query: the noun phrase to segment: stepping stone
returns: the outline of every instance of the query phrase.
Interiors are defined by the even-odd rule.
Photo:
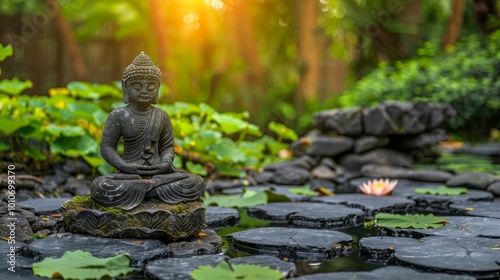
[[[486,191],[476,190],[469,189],[467,193],[462,195],[442,196],[436,195],[418,194],[413,191],[418,187],[413,186],[409,186],[404,188],[400,188],[399,189],[397,185],[393,192],[393,195],[403,196],[416,202],[416,210],[437,213],[451,213],[450,206],[451,203],[478,201],[492,201],[494,197],[491,193]],[[429,188],[438,188],[436,187],[424,186],[422,187]],[[418,186],[420,189],[422,186]]]
[[[351,254],[351,246],[352,238],[351,236],[340,232],[310,229],[300,229],[275,227],[271,228],[259,228],[242,231],[225,236],[230,240],[232,248],[250,254],[259,254],[275,256],[288,261],[326,261],[333,258],[345,256]]]
[[[19,255],[19,252],[25,248],[26,244],[18,241],[14,244],[10,244],[6,241],[1,240],[0,243],[0,251],[3,255],[2,260],[0,263],[0,279],[36,279],[46,279],[34,275],[33,271],[31,266],[35,261],[26,257]],[[9,264],[10,256],[6,255],[10,252],[10,246],[16,247],[15,263],[14,272],[7,270],[12,266]]]
[[[410,266],[420,270],[432,272],[444,272],[456,274],[466,275],[483,279],[497,279],[500,275],[500,242],[496,239],[492,239],[477,237],[454,238],[434,236],[417,239],[397,237],[368,237],[360,239],[360,254],[373,257],[394,258],[397,265]]]
[[[272,203],[260,206],[247,207],[249,216],[260,219],[278,222],[287,223],[292,226],[296,227],[317,228],[340,228],[360,225],[363,220],[363,212],[359,209],[350,208],[342,205],[330,205],[322,203],[302,203],[284,202],[282,203]]]
[[[224,261],[227,257],[220,255],[206,255],[204,256],[195,256],[188,258],[169,258],[156,260],[148,262],[145,269],[145,275],[150,279],[173,280],[184,280],[182,279],[190,280],[192,272],[199,267],[209,265],[215,267],[219,262]]]
[[[308,196],[296,194],[289,191],[290,188],[297,188],[300,186],[283,186],[271,184],[267,185],[261,185],[253,187],[248,187],[247,189],[257,192],[264,191],[270,191],[276,194],[282,195],[286,197],[292,201],[305,201],[312,197]],[[244,188],[237,188],[235,189],[227,189],[223,191],[224,194],[233,195],[240,195],[244,193]]]
[[[324,273],[320,273],[302,276],[297,278],[299,280],[322,280],[326,279],[345,280],[359,279],[374,280],[389,280],[412,279],[441,280],[475,280],[475,277],[453,275],[442,273],[431,273],[419,272],[409,268],[397,266],[389,266],[366,272],[344,272]]]
[[[217,254],[221,252],[220,248],[223,243],[222,239],[214,230],[207,229],[197,236],[189,238],[183,241],[172,242],[167,244],[167,248],[169,249],[170,253],[170,257],[178,258],[179,257],[189,257],[199,255],[204,255]]]
[[[284,261],[278,258],[273,256],[263,255],[252,255],[254,256],[249,256],[230,259],[228,262],[233,265],[238,264],[248,264],[257,265],[263,267],[269,266],[272,269],[282,271],[284,278],[288,278],[293,276],[296,272],[296,267],[294,263]]]
[[[205,220],[207,224],[208,228],[215,229],[219,229],[228,227],[232,227],[238,224],[240,217],[238,210],[233,208],[226,207],[222,207],[208,206],[206,209],[206,213]]]
[[[459,203],[455,203],[450,205],[450,209],[457,213],[461,215],[473,216],[484,217],[495,218],[500,219],[500,202],[461,202]]]
[[[60,213],[61,211],[61,205],[72,199],[64,198],[48,198],[44,199],[36,199],[23,201],[18,203],[21,206],[27,206],[35,209],[35,213],[39,215],[45,214],[56,213]]]
[[[170,251],[163,243],[158,240],[150,239],[118,239],[94,237],[88,235],[65,233],[50,236],[46,238],[36,240],[29,244],[27,248],[23,254],[28,257],[33,257],[38,261],[46,257],[59,258],[63,255],[65,251],[70,251],[81,250],[90,252],[94,257],[105,258],[115,256],[122,253],[129,253],[131,256],[131,266],[138,267],[142,267],[148,261],[162,258],[166,258],[170,256]]]
[[[400,196],[373,196],[362,194],[340,194],[332,196],[311,197],[310,201],[315,202],[319,202],[331,204],[342,204],[348,206],[348,207],[359,208],[364,212],[365,218],[371,219],[376,214],[380,212],[391,213],[405,213],[412,212],[415,206],[415,202]]]
[[[499,219],[479,217],[446,216],[442,218],[447,219],[448,224],[440,228],[418,229],[379,228],[384,235],[399,236],[418,238],[422,238],[426,236],[465,237],[477,237],[500,238],[500,223]]]

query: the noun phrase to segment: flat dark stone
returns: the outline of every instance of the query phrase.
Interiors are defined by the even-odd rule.
[[[362,136],[356,139],[355,139],[353,152],[358,153],[362,153],[371,150],[375,148],[382,147],[386,146],[389,142],[389,138],[387,137],[366,136]]]
[[[19,205],[23,205],[28,206],[35,209],[35,214],[39,214],[60,213],[62,209],[61,208],[62,204],[72,199],[62,198],[48,198],[44,199],[36,199],[23,201],[18,203]]]
[[[324,273],[320,273],[302,276],[295,279],[306,280],[322,280],[326,279],[345,280],[350,280],[354,279],[363,280],[390,280],[413,279],[440,280],[475,280],[475,277],[453,275],[442,273],[430,273],[420,272],[409,268],[397,266],[390,266],[386,267],[380,268],[371,271],[355,272],[344,272]]]
[[[429,182],[440,182],[444,183],[454,176],[450,173],[445,171],[435,170],[427,170],[398,167],[376,164],[367,164],[362,167],[360,171],[363,176],[377,178],[409,179],[411,180]]]
[[[475,155],[480,156],[487,156],[489,157],[500,156],[500,143],[492,143],[488,144],[479,145],[475,146],[467,145],[460,151],[462,153]]]
[[[307,155],[305,155],[288,161],[269,164],[264,167],[265,172],[266,171],[275,171],[288,168],[302,168],[307,170],[311,170],[316,164],[317,166],[317,161],[313,158]]]
[[[351,254],[351,246],[352,238],[351,236],[340,232],[310,229],[302,229],[274,227],[272,228],[259,228],[242,231],[235,233],[226,236],[230,241],[233,248],[249,254],[259,254],[275,256],[282,259],[286,258],[290,261],[325,261],[337,257],[341,257]]]
[[[206,221],[208,227],[213,229],[217,229],[234,226],[238,224],[240,217],[238,210],[232,208],[226,207],[222,207],[208,206],[206,209],[205,221]]]
[[[332,157],[340,154],[350,150],[353,146],[353,139],[349,137],[341,136],[312,135],[306,135],[290,145],[291,148],[294,155],[324,156],[328,156]]]
[[[353,108],[351,109],[339,109],[327,110],[315,113],[313,116],[314,118],[314,126],[324,131],[330,131],[337,134],[344,135],[355,136],[359,135],[363,133],[362,117],[363,117],[361,108]]]
[[[13,279],[46,279],[34,275],[33,271],[31,266],[34,260],[28,258],[20,255],[19,251],[24,249],[26,246],[26,244],[18,241],[14,244],[10,244],[6,241],[0,240],[0,252],[2,252],[2,260],[0,263],[0,279],[4,279],[8,280]],[[12,265],[7,261],[10,261],[10,256],[6,255],[10,253],[10,247],[16,247],[15,252],[15,263],[14,272],[7,269]]]
[[[274,270],[278,270],[282,272],[285,278],[293,276],[296,272],[296,267],[294,263],[290,262],[286,262],[278,258],[273,256],[263,255],[253,255],[251,256],[241,257],[228,260],[229,264],[248,264],[257,265],[263,267],[267,266]]]
[[[311,177],[311,173],[307,169],[294,167],[280,169],[276,171],[271,179],[272,183],[283,185],[302,185],[306,183]]]
[[[421,238],[427,236],[465,237],[477,237],[500,238],[500,220],[493,218],[462,216],[444,216],[442,217],[448,221],[448,224],[440,228],[418,229],[408,229],[386,228],[381,228],[382,233],[394,236],[402,236],[416,238]]]
[[[59,258],[63,255],[65,251],[69,251],[82,250],[90,252],[93,256],[101,258],[111,257],[123,253],[129,253],[131,256],[131,265],[135,267],[142,267],[146,262],[157,259],[166,258],[170,255],[170,251],[163,243],[158,240],[150,239],[132,240],[134,239],[123,239],[103,238],[86,235],[65,233],[51,236],[43,239],[39,239],[34,241],[28,245],[27,249],[23,254],[28,257],[34,257],[37,261],[46,257]]]
[[[476,277],[483,279],[498,279],[500,276],[500,249],[500,244],[497,239],[492,239],[477,237],[472,237],[454,238],[433,236],[420,239],[405,238],[397,237],[368,237],[360,239],[360,254],[372,257],[394,257],[396,264],[413,267],[420,270],[432,272],[442,272],[465,275]]]
[[[350,169],[355,170],[360,170],[362,166],[367,165],[365,164],[373,163],[385,165],[406,167],[410,168],[413,162],[409,155],[405,153],[398,151],[386,148],[376,148],[378,149],[371,150],[361,154],[350,153],[340,157],[338,160],[338,163]]]
[[[356,226],[362,223],[363,217],[363,212],[359,209],[350,208],[342,205],[332,205],[321,203],[310,203],[306,202],[302,203],[284,202],[282,203],[271,203],[259,206],[247,207],[249,216],[270,221],[287,223],[292,226],[296,227],[315,228],[340,228]]]
[[[170,258],[151,261],[146,265],[145,274],[149,279],[173,280],[192,279],[191,275],[194,270],[201,266],[205,266],[209,265],[215,267],[219,262],[224,261],[227,257],[220,255],[208,255],[204,256],[197,256],[186,258]]]
[[[440,185],[433,185],[425,184],[421,186],[416,185],[412,186],[400,187],[396,186],[393,192],[393,195],[403,196],[416,202],[416,211],[428,211],[436,213],[449,213],[451,203],[478,201],[489,202],[487,201],[492,201],[494,196],[490,193],[485,191],[469,189],[467,194],[459,195],[442,196],[438,195],[419,194],[415,193],[415,188],[436,188]]]
[[[485,190],[493,183],[500,180],[497,176],[491,173],[483,172],[465,172],[457,175],[449,179],[445,184],[451,187],[464,187]]]
[[[450,209],[457,213],[462,215],[473,216],[484,217],[495,218],[500,219],[500,202],[461,202],[459,203],[454,203],[450,205]]]
[[[365,218],[371,218],[376,214],[380,212],[393,213],[405,213],[412,212],[415,206],[415,202],[400,196],[371,196],[363,194],[338,194],[333,196],[324,196],[311,198],[310,201],[315,202],[319,202],[331,204],[342,204],[354,208],[359,208],[364,212]]]
[[[223,243],[222,239],[215,231],[211,230],[205,230],[197,236],[185,239],[186,240],[169,243],[166,245],[170,252],[170,257],[178,258],[181,257],[190,257],[192,256],[217,254],[221,252],[220,248]]]

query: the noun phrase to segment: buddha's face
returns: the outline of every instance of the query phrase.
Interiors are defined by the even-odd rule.
[[[124,94],[128,94],[128,101],[135,104],[141,105],[145,105],[149,104],[150,105],[156,103],[158,99],[158,91],[160,85],[158,81],[154,79],[144,78],[135,78],[130,80],[126,83],[125,90]]]

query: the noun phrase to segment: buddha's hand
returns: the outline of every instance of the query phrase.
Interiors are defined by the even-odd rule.
[[[139,166],[138,169],[140,175],[148,175],[150,176],[160,174],[164,174],[169,172],[170,170],[171,172],[171,166],[169,163],[165,162],[161,162],[160,164],[149,166]]]

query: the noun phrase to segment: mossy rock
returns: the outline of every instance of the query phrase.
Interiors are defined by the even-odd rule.
[[[113,207],[104,207],[98,204],[89,197],[81,197],[77,196],[63,205],[64,213],[64,221],[71,232],[78,233],[85,233],[97,236],[107,237],[130,238],[151,238],[172,241],[178,240],[194,236],[206,227],[205,218],[205,209],[202,200],[172,205],[156,201],[145,201],[137,207],[128,211]]]

